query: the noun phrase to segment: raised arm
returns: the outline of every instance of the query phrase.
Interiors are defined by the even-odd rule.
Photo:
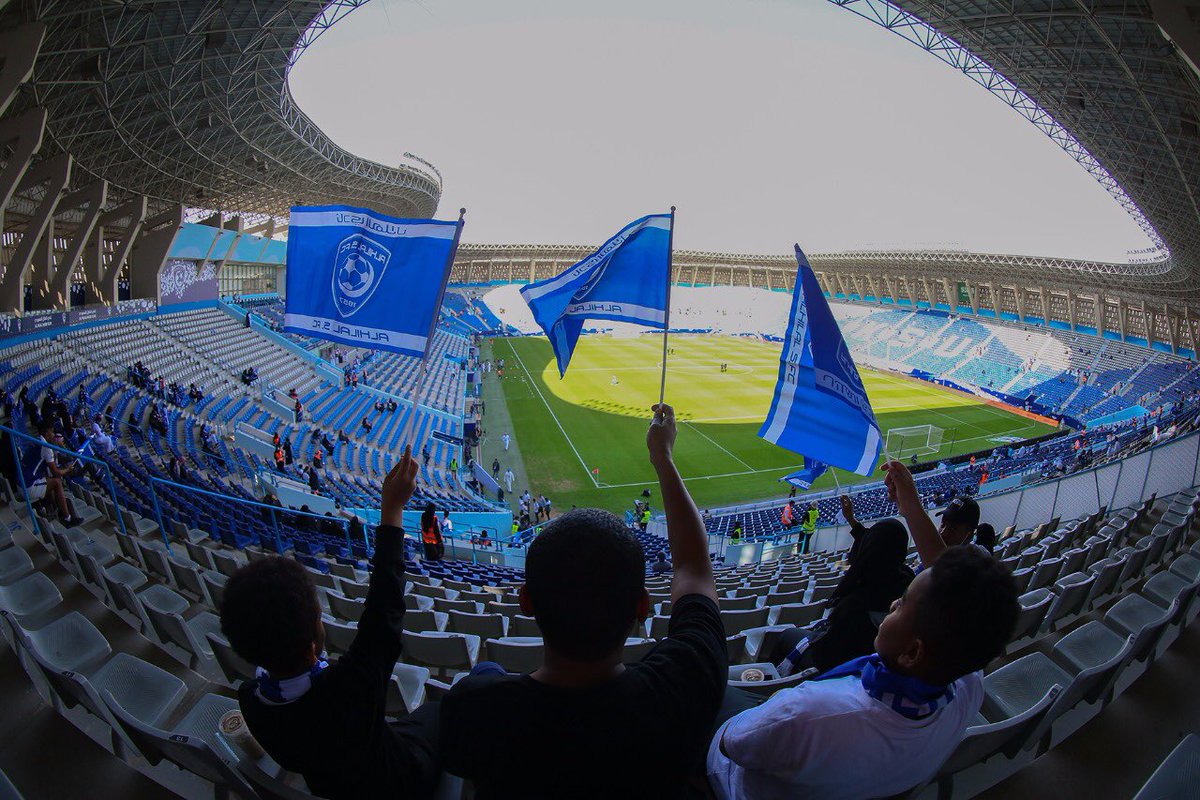
[[[355,638],[346,657],[379,672],[386,680],[400,654],[404,611],[404,537],[402,525],[403,508],[415,490],[417,466],[411,455],[411,445],[385,478],[382,489],[381,519],[376,531],[376,545],[373,569],[364,607]]]
[[[673,565],[672,600],[677,601],[687,594],[701,594],[715,601],[717,597],[708,547],[708,540],[702,518],[686,488],[673,461],[673,448],[677,433],[674,410],[670,405],[657,404],[652,408],[654,415],[647,434],[647,444],[650,460],[657,473],[667,521],[667,530]]]
[[[900,461],[894,460],[883,465],[886,472],[885,483],[891,500],[896,503],[899,513],[905,520],[918,551],[922,563],[926,568],[930,567],[945,550],[946,546],[935,526],[923,507],[912,476],[907,467]]]

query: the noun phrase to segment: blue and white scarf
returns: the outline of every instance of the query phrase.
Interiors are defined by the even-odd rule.
[[[282,680],[276,680],[264,669],[260,667],[256,669],[257,688],[256,693],[260,699],[269,704],[278,705],[289,703],[301,697],[308,692],[311,687],[313,678],[330,665],[324,657],[319,657],[308,671],[297,676]]]
[[[877,653],[852,660],[813,679],[817,681],[859,675],[864,689],[869,696],[887,705],[894,711],[910,719],[917,720],[924,719],[951,702],[955,695],[952,685],[943,686],[928,684],[914,677],[901,675],[889,669]]]

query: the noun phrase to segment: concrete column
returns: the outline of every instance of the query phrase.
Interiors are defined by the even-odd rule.
[[[115,208],[102,214],[97,223],[91,243],[85,252],[84,265],[91,295],[98,303],[113,304],[118,300],[117,279],[139,234],[146,215],[147,199],[143,196],[139,196]],[[110,262],[104,265],[104,245],[106,238],[116,242]]]
[[[24,299],[24,288],[37,245],[50,225],[55,207],[61,193],[69,181],[72,162],[70,155],[64,153],[43,161],[28,169],[17,187],[17,191],[24,191],[40,185],[45,185],[43,197],[28,220],[25,228],[11,255],[0,286],[0,296],[7,300],[15,296],[19,305]],[[34,295],[48,291],[49,276],[48,269],[34,288]]]
[[[153,299],[159,302],[159,276],[183,222],[184,210],[183,205],[176,205],[146,220],[142,226],[130,254],[130,297],[134,299]]]
[[[71,278],[75,268],[79,263],[106,201],[108,184],[101,179],[61,198],[56,206],[55,215],[81,210],[82,215],[75,228],[56,270],[52,268],[48,292],[41,307],[65,310],[69,308]],[[52,251],[52,239],[54,235],[54,222],[52,217],[50,228],[44,236],[48,253]]]
[[[0,54],[3,54],[3,65],[0,69],[0,116],[6,111],[16,95],[18,87],[30,79],[47,28],[42,23],[32,22],[0,34]]]

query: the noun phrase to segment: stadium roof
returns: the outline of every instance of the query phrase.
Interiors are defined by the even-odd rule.
[[[294,203],[355,203],[402,216],[431,217],[441,194],[441,180],[433,166],[407,153],[402,164],[387,166],[353,156],[333,143],[294,103],[287,85],[288,68],[305,48],[335,21],[367,0],[225,0],[180,0],[143,2],[43,0],[6,5],[0,0],[0,30],[37,20],[47,28],[32,76],[14,107],[15,112],[41,105],[48,110],[47,137],[40,154],[69,151],[77,167],[107,180],[112,188],[166,202],[257,215],[285,216]]]
[[[1022,265],[1012,257],[976,258],[962,265],[966,273],[980,278],[1081,283],[1089,287],[1192,302],[1200,298],[1200,92],[1196,68],[1200,54],[1200,31],[1187,3],[1137,0],[1114,2],[1079,0],[897,0],[890,5],[879,0],[830,0],[911,40],[983,85],[1051,136],[1084,166],[1124,205],[1160,248],[1126,264],[1098,264],[1058,259],[1033,259]]]

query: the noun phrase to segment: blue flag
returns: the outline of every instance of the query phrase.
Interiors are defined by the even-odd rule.
[[[668,273],[670,261],[672,216],[667,214],[645,216],[629,224],[594,253],[553,278],[528,285],[521,289],[522,296],[551,343],[561,376],[565,373],[585,320],[598,319],[628,322],[659,328],[665,327]]]
[[[343,206],[292,207],[287,248],[287,291],[284,331],[356,346],[361,346],[423,357],[432,335],[457,244],[458,223],[433,220],[409,220],[390,217],[365,209]]]
[[[809,489],[814,482],[828,470],[828,465],[804,455],[804,468],[781,478],[780,481],[784,481],[803,490]]]
[[[882,445],[880,430],[859,374],[813,271],[802,251],[796,246],[798,269],[787,331],[782,352],[776,389],[769,413],[759,432],[760,437],[787,449],[861,475],[869,475],[875,468]]]

